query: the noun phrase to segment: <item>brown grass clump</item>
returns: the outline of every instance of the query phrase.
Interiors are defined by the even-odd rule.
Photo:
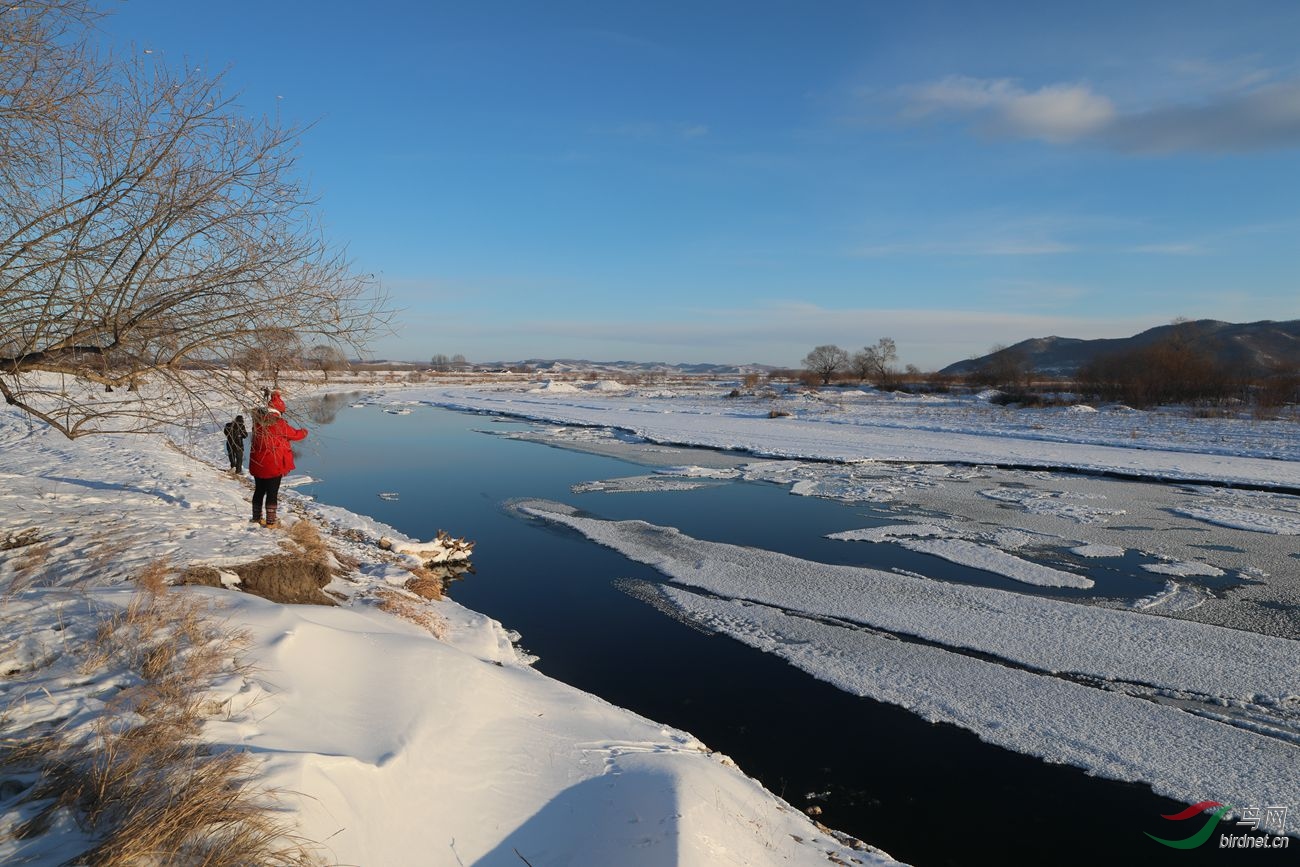
[[[407,580],[404,585],[406,589],[425,600],[439,600],[443,598],[443,590],[444,584],[443,579],[426,568],[419,567],[409,570],[413,577]]]
[[[315,525],[311,521],[299,519],[287,530],[287,536],[305,556],[321,562],[326,562],[330,559],[331,551],[329,544],[321,535]]]
[[[291,837],[289,828],[271,812],[270,795],[251,785],[256,765],[246,753],[214,753],[198,737],[205,708],[204,693],[217,675],[236,669],[241,637],[221,628],[201,602],[168,591],[162,577],[170,571],[163,563],[142,572],[139,590],[125,609],[105,619],[91,640],[78,650],[83,672],[107,669],[131,682],[86,731],[57,728],[42,732],[6,733],[0,766],[39,778],[21,797],[38,811],[12,832],[17,839],[30,839],[48,831],[59,812],[67,812],[92,839],[86,850],[68,862],[103,867],[134,865],[188,864],[221,867],[241,865],[308,865],[321,863],[308,845]]]
[[[336,570],[346,569],[312,521],[300,519],[286,530],[287,539],[280,544],[287,550],[285,554],[269,555],[248,563],[225,567],[224,571],[233,572],[240,577],[239,589],[282,604],[314,604],[331,606],[337,603],[322,589],[333,580]],[[207,566],[194,566],[185,572],[181,583],[223,588],[218,569]]]
[[[7,533],[0,541],[0,551],[7,551],[35,544],[41,540],[38,528],[30,527],[20,531]]]
[[[393,589],[381,588],[374,595],[380,610],[422,627],[441,640],[446,630],[446,624],[438,614],[432,610],[423,602]]]
[[[166,591],[170,576],[174,571],[166,558],[159,558],[146,565],[136,577],[136,582],[146,593],[156,596]]]
[[[275,554],[247,563],[229,567],[224,570],[237,574],[240,578],[239,589],[275,602],[287,604],[314,604],[331,606],[336,604],[322,589],[333,579],[333,573],[326,564],[308,559],[300,554]],[[186,571],[180,583],[223,588],[218,569],[207,566],[196,566]]]

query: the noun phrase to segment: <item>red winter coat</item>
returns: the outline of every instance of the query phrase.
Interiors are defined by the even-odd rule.
[[[285,407],[277,392],[271,397],[272,408],[260,414],[254,420],[248,470],[254,478],[272,478],[284,476],[295,467],[290,443],[307,438],[308,430],[295,428],[287,423],[279,414]]]

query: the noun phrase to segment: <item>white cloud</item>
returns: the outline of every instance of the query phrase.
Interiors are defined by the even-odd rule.
[[[1051,85],[1032,92],[1017,95],[1001,106],[1001,121],[1010,133],[1056,143],[1073,141],[1101,130],[1113,120],[1116,113],[1113,104],[1105,97],[1095,93],[1085,85]]]
[[[1011,79],[982,79],[952,75],[935,82],[903,88],[897,95],[903,100],[902,119],[914,122],[929,118],[968,118],[979,131],[998,137],[1035,139],[1054,144],[1088,142],[1131,153],[1162,153],[1184,151],[1223,153],[1300,147],[1300,80],[1268,81],[1259,73],[1238,76],[1232,83],[1194,98],[1153,103],[1121,112],[1110,98],[1084,83],[1052,83],[1030,91]]]
[[[1051,84],[1030,92],[1009,79],[980,79],[958,76],[951,76],[939,81],[908,90],[909,103],[904,112],[905,118],[916,119],[942,113],[971,113],[981,115],[987,130],[996,134],[1039,139],[1055,143],[1072,141],[1096,132],[1111,122],[1117,114],[1111,101],[1084,84]]]

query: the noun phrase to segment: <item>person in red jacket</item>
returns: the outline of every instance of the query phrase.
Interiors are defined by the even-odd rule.
[[[294,428],[281,416],[287,407],[277,390],[271,394],[268,408],[258,413],[254,419],[249,460],[249,471],[255,479],[251,521],[267,527],[277,527],[278,493],[282,478],[295,467],[290,443],[304,439],[308,434],[307,428]],[[265,521],[262,516],[265,501]]]

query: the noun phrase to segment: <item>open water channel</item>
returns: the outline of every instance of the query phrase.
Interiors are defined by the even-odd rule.
[[[1145,786],[1109,781],[992,746],[956,726],[931,724],[903,709],[847,694],[771,656],[679,621],[623,591],[624,579],[662,583],[660,573],[570,532],[521,518],[506,506],[516,498],[552,498],[610,519],[642,519],[704,539],[775,550],[812,560],[921,571],[930,577],[1031,589],[896,546],[845,544],[824,539],[824,534],[888,522],[868,506],[790,495],[784,486],[732,480],[689,491],[574,494],[573,484],[647,473],[647,467],[623,459],[511,439],[501,433],[529,428],[525,423],[424,407],[397,416],[372,406],[319,410],[297,470],[317,480],[298,489],[321,501],[368,514],[420,539],[430,539],[438,528],[476,540],[473,573],[451,585],[450,596],[522,633],[522,647],[539,657],[538,670],[657,721],[687,730],[798,808],[820,807],[819,819],[917,865],[1004,863],[1203,863],[1224,857],[1210,848],[1180,852],[1154,843],[1142,833],[1167,831],[1160,816],[1179,812],[1187,806],[1155,795]]]

